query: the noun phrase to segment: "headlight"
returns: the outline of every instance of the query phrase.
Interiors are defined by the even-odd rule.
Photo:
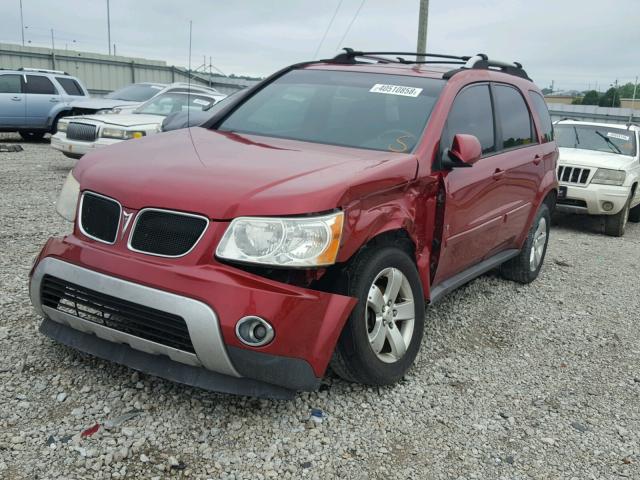
[[[619,186],[624,183],[626,176],[626,172],[624,171],[610,169],[598,168],[594,176],[590,182],[596,184],[615,185]]]
[[[103,128],[101,135],[104,138],[109,138],[120,139],[124,140],[136,138],[142,138],[147,133],[143,131],[131,131],[118,128]]]
[[[65,120],[59,120],[56,128],[58,132],[66,132],[68,127],[69,122]]]
[[[56,204],[56,209],[57,213],[70,222],[75,222],[78,199],[80,192],[80,185],[71,172],[69,172]]]
[[[242,217],[234,219],[226,231],[216,251],[216,255],[220,258],[245,262],[277,266],[300,267],[330,265],[335,263],[340,243],[344,216],[342,211],[333,214],[315,217],[293,218],[276,218]]]

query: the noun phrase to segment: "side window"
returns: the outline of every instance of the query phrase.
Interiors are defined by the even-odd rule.
[[[476,136],[480,142],[483,154],[496,151],[495,145],[493,113],[490,94],[488,85],[479,85],[468,87],[458,94],[454,101],[452,108],[448,116],[443,148],[450,148],[455,134],[470,134]]]
[[[63,88],[68,95],[77,96],[84,96],[84,93],[77,81],[71,78],[61,77],[56,77],[56,79]]]
[[[535,110],[540,121],[542,137],[543,143],[549,142],[554,139],[553,125],[546,103],[541,95],[534,91],[529,91],[529,96],[534,109]]]
[[[498,112],[499,123],[501,128],[501,136],[498,140],[500,147],[506,149],[525,145],[538,142],[533,131],[533,124],[526,104],[523,97],[518,90],[512,87],[503,85],[495,85],[494,90],[496,108]]]
[[[0,75],[0,93],[22,93],[21,84],[21,75],[9,74],[4,75]]]
[[[26,89],[25,93],[30,94],[45,94],[54,95],[58,93],[52,82],[47,77],[43,76],[31,75],[27,75]]]

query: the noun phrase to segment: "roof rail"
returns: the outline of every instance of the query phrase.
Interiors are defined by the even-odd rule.
[[[46,73],[61,75],[69,75],[68,73],[64,71],[47,69],[39,68],[34,68],[22,67],[17,69],[19,71],[31,72]]]
[[[447,64],[462,65],[461,67],[447,72],[442,77],[447,79],[462,71],[470,69],[485,69],[497,70],[529,80],[531,80],[523,69],[521,64],[517,62],[512,63],[489,59],[486,54],[478,54],[474,56],[459,56],[444,54],[409,52],[371,52],[357,51],[351,48],[343,48],[344,52],[337,55],[332,59],[325,61],[333,63],[343,63],[352,64],[365,62],[358,62],[357,58],[383,63],[418,64]],[[415,57],[415,60],[406,60],[405,56]],[[395,56],[395,58],[386,58],[386,56]]]

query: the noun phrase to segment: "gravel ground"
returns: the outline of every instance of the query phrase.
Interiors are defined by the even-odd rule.
[[[62,478],[254,478],[365,479],[371,478],[470,479],[597,479],[640,478],[640,410],[639,279],[640,225],[631,224],[624,239],[603,237],[599,218],[557,217],[541,278],[529,286],[516,285],[489,273],[427,310],[427,331],[417,363],[403,382],[392,388],[366,388],[329,377],[320,392],[299,394],[293,401],[268,401],[220,395],[188,388],[83,355],[44,338],[37,331],[39,321],[28,301],[27,276],[32,260],[47,237],[70,229],[54,212],[54,201],[72,162],[49,148],[48,143],[24,144],[24,153],[0,153],[1,235],[0,280],[0,479]],[[79,433],[106,420],[116,423],[84,439]],[[310,409],[321,409],[326,417],[321,423],[310,420]],[[17,141],[16,137],[3,135],[0,145]],[[121,415],[132,412],[136,415],[124,420]]]

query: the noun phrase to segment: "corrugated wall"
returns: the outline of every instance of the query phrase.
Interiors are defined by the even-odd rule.
[[[114,90],[130,83],[150,81],[165,83],[188,81],[188,72],[182,68],[166,65],[166,62],[139,58],[107,55],[69,50],[54,50],[37,47],[24,47],[19,45],[0,43],[0,69],[16,69],[22,67],[62,70],[81,79],[92,94],[99,95]],[[234,78],[214,77],[211,85],[224,93],[231,93],[256,82]],[[190,82],[205,85],[209,85],[208,79],[201,74],[193,74]]]

